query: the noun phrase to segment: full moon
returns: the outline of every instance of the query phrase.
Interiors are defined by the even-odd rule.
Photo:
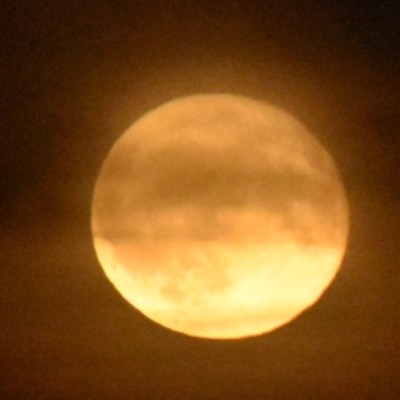
[[[344,190],[332,157],[300,122],[285,111],[262,102],[235,95],[217,94],[189,96],[171,101],[147,113],[129,128],[115,143],[102,165],[95,187],[92,208],[92,228],[95,250],[105,274],[124,298],[145,316],[167,328],[188,335],[205,338],[230,339],[259,335],[274,330],[294,319],[318,300],[334,278],[340,266],[346,245],[348,232],[348,208]]]

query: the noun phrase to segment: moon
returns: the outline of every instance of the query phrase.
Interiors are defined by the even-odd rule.
[[[257,100],[229,94],[192,95],[173,100],[150,111],[137,121],[117,140],[104,161],[95,185],[92,207],[92,230],[95,250],[105,274],[124,298],[141,313],[157,323],[174,331],[201,338],[232,339],[264,334],[287,324],[316,302],[331,283],[339,269],[347,242],[349,214],[345,192],[337,169],[331,156],[310,132],[296,119],[285,111]]]

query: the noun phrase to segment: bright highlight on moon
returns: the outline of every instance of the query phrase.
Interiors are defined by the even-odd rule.
[[[92,228],[96,252],[106,275],[125,299],[149,318],[169,329],[197,337],[228,339],[257,335],[271,331],[292,320],[317,301],[334,278],[340,266],[346,245],[348,229],[348,209],[344,191],[332,158],[301,123],[284,111],[260,102],[234,95],[198,95],[175,100],[161,106],[143,116],[116,142],[104,162],[95,187],[92,212]]]

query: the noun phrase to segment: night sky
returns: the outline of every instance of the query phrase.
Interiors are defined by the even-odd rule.
[[[180,1],[130,1],[14,0],[0,4],[0,189],[0,268],[0,399],[270,399],[394,399],[400,397],[400,243],[400,28],[400,8],[397,1]],[[336,280],[318,303],[292,323],[268,335],[242,340],[218,341],[193,338],[169,331],[150,321],[124,301],[104,275],[94,252],[90,223],[92,194],[99,169],[112,144],[135,120],[149,110],[173,98],[200,93],[232,93],[262,100],[287,110],[306,125],[332,154],[342,175],[350,206],[350,235],[346,255]]]

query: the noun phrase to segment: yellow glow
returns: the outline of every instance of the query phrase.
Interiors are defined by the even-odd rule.
[[[92,225],[96,252],[107,276],[126,300],[151,319],[170,329],[194,336],[214,338],[234,338],[255,335],[273,330],[293,319],[317,300],[333,279],[340,265],[347,239],[348,213],[343,189],[331,157],[300,123],[283,111],[256,101],[229,95],[205,95],[185,98],[168,103],[147,114],[135,124],[118,140],[104,163],[97,182],[93,203]]]

